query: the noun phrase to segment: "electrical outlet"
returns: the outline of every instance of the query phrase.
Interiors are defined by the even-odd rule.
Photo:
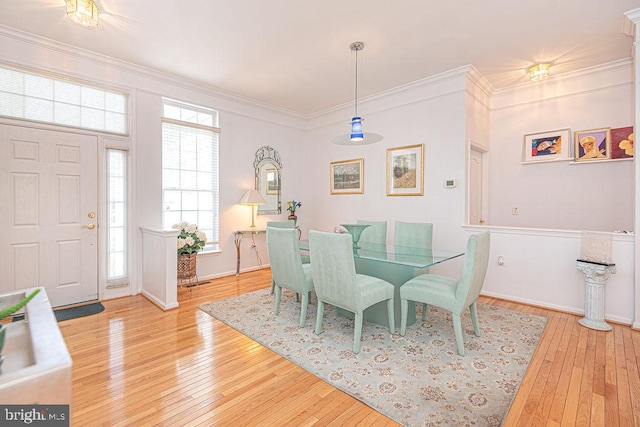
[[[518,215],[518,208],[516,207],[512,207],[512,215]]]

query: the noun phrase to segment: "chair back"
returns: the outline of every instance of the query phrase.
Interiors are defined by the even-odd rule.
[[[266,232],[267,247],[272,273],[272,277],[276,284],[299,293],[304,293],[310,291],[311,287],[308,290],[303,288],[307,282],[304,279],[304,273],[298,245],[298,234],[296,228],[287,228],[267,227]]]
[[[394,225],[394,245],[428,249],[432,249],[432,243],[433,223],[412,223],[396,221]]]
[[[319,299],[333,305],[352,311],[356,310],[359,296],[356,285],[356,275],[353,251],[352,236],[349,234],[329,233],[312,230],[309,233],[309,244],[313,279],[315,291]]]
[[[490,234],[488,231],[475,235],[469,236],[465,257],[465,261],[461,278],[456,291],[456,304],[460,307],[467,307],[473,303],[478,297],[481,291],[485,278],[488,264],[490,249]]]
[[[284,221],[269,221],[266,223],[266,227],[281,228],[295,228],[295,221],[291,220],[288,220]]]
[[[384,245],[386,244],[387,226],[387,221],[375,221],[357,220],[357,224],[366,224],[371,225],[363,230],[360,238],[360,242],[370,243],[375,244]]]

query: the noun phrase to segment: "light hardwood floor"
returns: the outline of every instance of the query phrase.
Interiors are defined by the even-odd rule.
[[[396,426],[396,423],[199,310],[197,305],[270,286],[270,270],[266,269],[214,280],[190,292],[185,287],[179,290],[179,308],[165,313],[141,296],[104,301],[105,311],[97,315],[65,321],[59,324],[74,362],[72,421],[75,426],[231,425],[236,427],[254,425],[266,426],[355,425]],[[640,426],[640,332],[618,325],[609,333],[590,330],[577,324],[578,317],[571,315],[484,297],[479,302],[547,317],[549,321],[505,422],[505,426],[561,425],[572,426]]]

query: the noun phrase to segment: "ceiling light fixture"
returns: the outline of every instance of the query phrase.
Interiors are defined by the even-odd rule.
[[[66,15],[74,22],[88,28],[94,28],[98,26],[100,10],[93,0],[66,0]]]
[[[540,81],[546,79],[550,76],[550,63],[540,63],[530,68],[529,72],[531,81]]]
[[[381,135],[363,132],[362,123],[363,119],[358,114],[358,52],[364,49],[364,42],[353,42],[350,46],[350,50],[355,52],[355,115],[350,122],[351,128],[351,133],[338,136],[332,139],[332,142],[339,145],[363,145],[375,143],[383,139]]]

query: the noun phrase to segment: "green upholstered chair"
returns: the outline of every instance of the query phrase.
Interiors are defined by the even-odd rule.
[[[282,288],[289,289],[302,296],[300,327],[304,327],[306,323],[306,316],[310,295],[310,291],[314,288],[310,264],[302,264],[299,253],[298,238],[298,233],[296,229],[292,228],[285,228],[267,227],[266,235],[268,252],[272,271],[272,279],[275,284],[275,298],[274,313],[278,315],[281,300]]]
[[[364,243],[369,243],[373,244],[386,245],[387,227],[387,221],[375,221],[357,220],[357,224],[366,224],[371,225],[362,232],[359,242]]]
[[[310,253],[315,292],[318,299],[318,308],[315,333],[320,335],[322,324],[325,304],[329,304],[354,313],[355,319],[353,353],[359,353],[363,320],[363,313],[365,309],[381,301],[387,301],[390,334],[395,332],[394,316],[394,286],[384,280],[369,276],[356,273],[353,252],[352,238],[350,234],[341,234],[321,232],[311,230],[309,234]]]
[[[465,356],[461,322],[461,315],[469,307],[474,330],[476,336],[480,336],[477,316],[476,301],[483,286],[488,264],[490,248],[490,235],[488,231],[469,237],[462,274],[459,280],[431,274],[420,275],[408,281],[400,288],[401,306],[401,335],[405,336],[409,301],[421,302],[428,305],[433,305],[451,311],[457,348],[460,355]]]
[[[285,221],[269,221],[266,223],[266,227],[281,228],[292,228],[297,230],[297,235],[299,239],[300,236],[300,231],[296,229],[296,225],[295,221],[291,220],[287,220]],[[304,264],[310,264],[310,258],[308,254],[300,254],[301,259]],[[273,295],[275,287],[275,282],[272,277],[272,282],[270,292]]]
[[[291,220],[288,220],[284,221],[269,221],[266,223],[266,227],[283,228],[295,228],[295,221]]]
[[[396,221],[394,225],[394,245],[399,246],[417,248],[419,253],[421,249],[428,251],[432,251],[432,245],[433,223],[413,223]],[[429,273],[429,268],[422,269],[416,269],[415,274],[416,276]],[[426,304],[423,304],[422,321],[426,320]]]
[[[396,245],[427,249],[432,249],[432,243],[433,223],[413,223],[396,221],[394,225],[394,244]]]

